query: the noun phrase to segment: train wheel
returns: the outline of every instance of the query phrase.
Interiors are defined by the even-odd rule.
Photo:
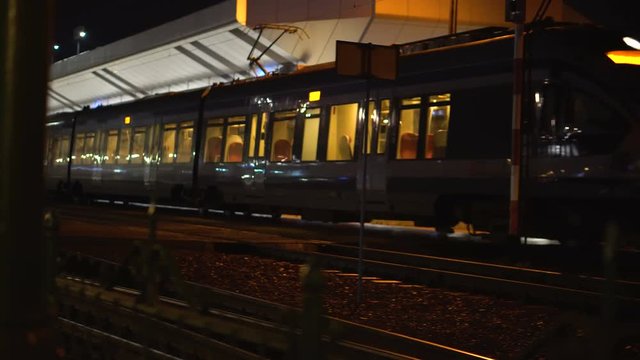
[[[197,207],[198,211],[198,214],[203,217],[204,217],[208,216],[209,212],[209,210],[207,206],[205,205],[201,205]]]
[[[443,198],[439,198],[436,202],[434,206],[435,218],[435,227],[437,232],[444,235],[449,234],[454,232],[453,227],[459,222],[455,215],[453,204],[448,200]]]
[[[77,204],[81,204],[84,203],[85,197],[84,198],[83,188],[79,181],[75,181],[71,189],[71,196],[73,203]]]

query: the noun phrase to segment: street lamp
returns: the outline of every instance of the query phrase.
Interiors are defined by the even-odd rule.
[[[83,39],[88,35],[84,27],[85,26],[79,26],[74,29],[74,39],[76,40],[77,46],[77,54],[81,53],[80,52],[80,41]]]
[[[60,45],[58,44],[53,44],[53,51],[51,55],[52,64],[54,61],[55,63],[55,55],[60,49]]]

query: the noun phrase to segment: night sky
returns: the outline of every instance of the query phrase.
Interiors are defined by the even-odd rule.
[[[61,46],[56,55],[56,60],[74,55],[76,51],[76,44],[73,34],[74,29],[78,26],[84,26],[89,36],[81,41],[81,51],[89,50],[135,34],[223,1],[223,0],[107,0],[55,0],[54,27],[53,42]]]
[[[640,36],[640,22],[639,18],[640,12],[640,0],[564,0],[566,4],[573,7],[577,10],[582,13],[595,23],[629,35]]]

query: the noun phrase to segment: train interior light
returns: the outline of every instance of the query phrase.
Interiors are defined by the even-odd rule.
[[[309,93],[309,102],[312,102],[319,101],[321,97],[321,91],[312,91],[310,92]]]

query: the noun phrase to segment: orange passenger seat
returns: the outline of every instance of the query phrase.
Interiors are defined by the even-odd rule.
[[[400,138],[400,146],[399,159],[415,159],[417,155],[418,135],[411,133],[403,133]]]
[[[289,141],[285,139],[280,139],[275,142],[273,152],[272,161],[276,161],[280,162],[289,161],[291,160],[291,145]]]
[[[207,146],[206,148],[207,150],[205,162],[221,162],[221,153],[222,137],[212,137],[207,140]]]
[[[228,148],[228,152],[227,159],[228,162],[242,162],[243,158],[243,144],[240,142],[235,142],[231,144],[230,144]]]

